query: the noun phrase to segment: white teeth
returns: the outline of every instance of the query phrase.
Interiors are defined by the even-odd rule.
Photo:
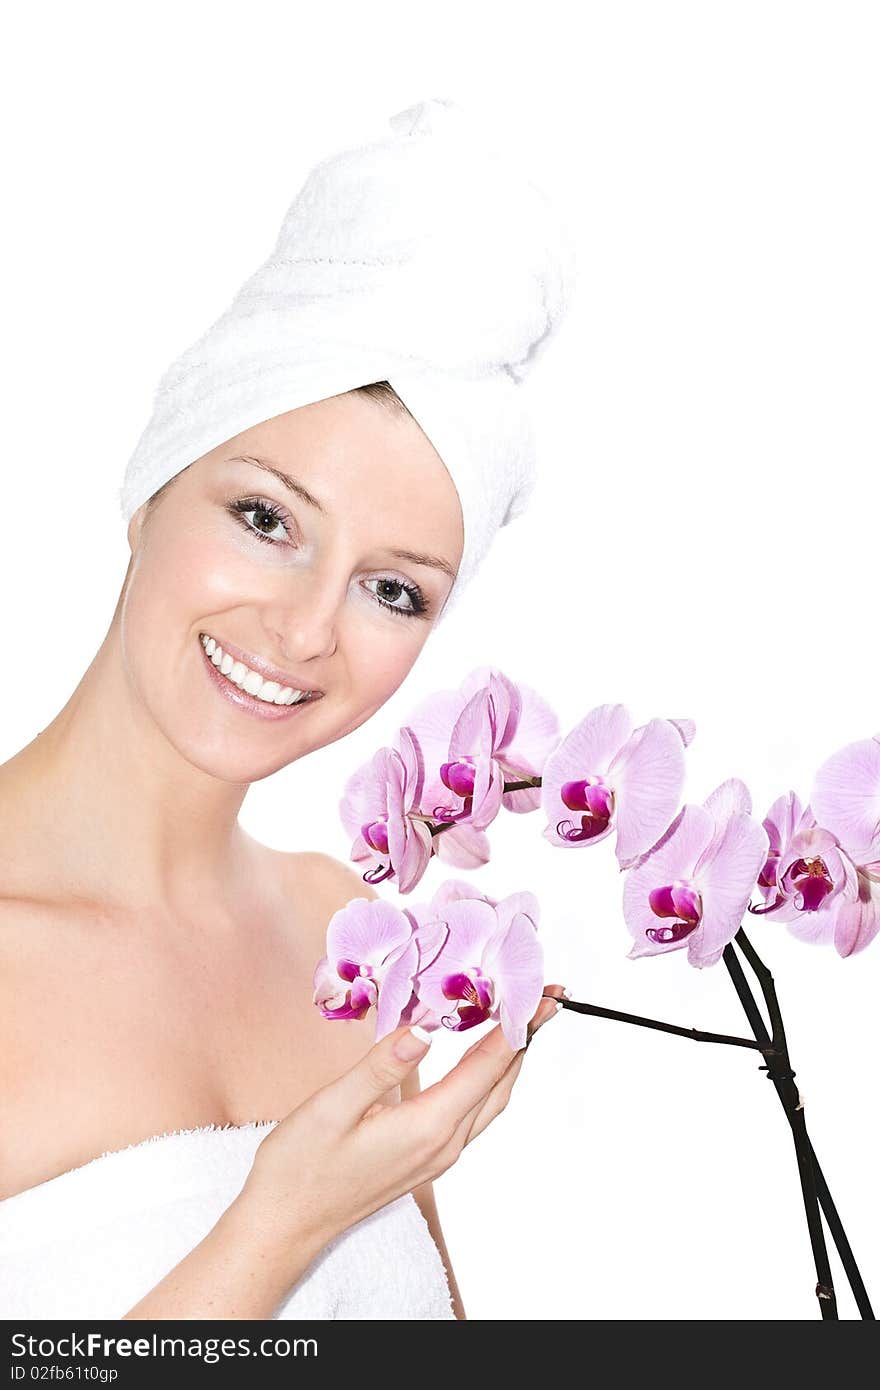
[[[206,653],[220,673],[248,693],[265,702],[280,705],[287,705],[301,702],[308,697],[308,692],[297,690],[289,686],[280,686],[279,682],[265,678],[224,652],[215,639],[206,635],[200,635],[200,641]]]

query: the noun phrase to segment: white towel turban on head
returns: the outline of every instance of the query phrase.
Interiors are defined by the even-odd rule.
[[[390,117],[391,135],[331,156],[314,166],[286,213],[273,252],[240,288],[227,310],[164,373],[156,389],[151,417],[127,466],[119,500],[126,520],[162,485],[198,458],[246,429],[290,410],[382,379],[390,382],[442,459],[456,486],[463,514],[464,552],[445,614],[486,553],[495,533],[522,511],[535,477],[535,440],[521,385],[562,318],[575,286],[573,246],[550,201],[484,133],[476,119],[451,100],[430,98]]]

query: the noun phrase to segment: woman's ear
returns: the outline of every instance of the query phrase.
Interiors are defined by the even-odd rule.
[[[127,538],[130,549],[133,553],[138,544],[146,511],[147,504],[145,501],[133,514],[129,521],[127,531]]]

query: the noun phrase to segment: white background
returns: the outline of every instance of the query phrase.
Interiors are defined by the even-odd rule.
[[[388,115],[431,95],[465,101],[507,130],[531,176],[563,203],[575,226],[581,279],[571,314],[530,381],[543,473],[530,511],[501,534],[463,604],[435,634],[395,699],[352,736],[252,788],[241,819],[264,842],[348,856],[336,806],[346,776],[391,736],[414,702],[486,660],[543,691],[568,729],[598,702],[625,700],[637,719],[686,714],[697,721],[685,796],[698,802],[727,775],[746,779],[760,815],[789,786],[808,798],[813,770],[835,748],[880,730],[877,670],[878,91],[877,8],[858,3],[458,4],[227,4],[20,6],[6,20],[0,104],[4,140],[2,554],[4,680],[0,684],[0,756],[9,757],[55,716],[92,658],[111,618],[128,555],[116,492],[162,369],[212,321],[271,247],[283,214],[312,163],[338,147],[383,132]],[[755,1056],[564,1014],[535,1040],[510,1108],[436,1185],[443,1223],[470,1317],[477,1319],[815,1319],[814,1283],[788,1127]],[[757,920],[751,933],[776,972],[811,1132],[875,1299],[880,1299],[875,1105],[880,941],[847,962]],[[538,814],[496,822],[494,859],[476,878],[492,897],[529,887],[541,897],[548,978],[595,1002],[726,1032],[745,1028],[723,967],[692,971],[683,953],[630,963],[611,843],[578,853],[551,849]],[[440,1037],[423,1069],[427,1080],[443,1072],[473,1035]],[[445,875],[437,863],[414,896],[427,898]],[[842,1316],[855,1313],[839,1279]]]

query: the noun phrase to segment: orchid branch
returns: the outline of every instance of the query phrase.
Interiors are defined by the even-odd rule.
[[[863,1320],[875,1320],[875,1315],[851,1246],[811,1142],[807,1137],[817,1197]],[[724,953],[724,961],[756,1040],[764,1044],[771,1043],[770,1035],[733,946],[729,944]],[[769,1013],[770,1006],[765,989],[773,988],[776,1016],[781,1019],[771,975],[741,927],[735,939],[749,962],[762,988]],[[799,1097],[792,1109],[789,1096],[772,1070],[767,1069],[792,1129],[799,1118],[803,1122],[803,1108],[799,1109]]]
[[[757,1040],[699,1030],[695,1028],[688,1028],[583,1002],[571,1000],[563,997],[561,1001],[564,1008],[581,1014],[608,1019],[657,1030],[698,1041],[736,1046],[759,1050],[765,1055],[771,1054],[773,1049],[769,1042],[764,1044]]]
[[[765,997],[771,1024],[771,1038],[775,1052],[768,1054],[766,1070],[776,1089],[790,1123],[795,1148],[807,1224],[817,1276],[816,1293],[823,1320],[838,1320],[838,1310],[819,1206],[810,1144],[806,1129],[803,1107],[795,1082],[787,1047],[781,1012],[770,971],[760,960],[741,927],[735,938],[755,971]],[[729,955],[735,954],[729,943],[723,954],[730,974]]]
[[[736,776],[721,782],[701,804],[687,803],[676,812],[685,774],[683,752],[695,735],[693,720],[656,718],[637,728],[623,704],[599,705],[561,738],[555,713],[538,694],[494,670],[473,672],[458,691],[438,692],[350,782],[351,801],[340,804],[355,859],[371,861],[363,880],[372,884],[396,876],[401,893],[411,892],[436,850],[455,864],[482,863],[487,857],[483,832],[510,793],[541,792],[505,803],[518,813],[541,806],[547,817],[544,837],[563,848],[597,843],[616,829],[618,863],[628,873],[622,901],[634,959],[685,946],[691,966],[706,967],[723,958],[754,1037],[707,1032],[563,997],[562,1006],[574,1012],[707,1042],[759,1051],[791,1127],[823,1321],[839,1318],[823,1219],[838,1251],[862,1318],[875,1319],[864,1285],[806,1127],[773,976],[745,936],[738,909],[758,886],[766,899],[758,914],[784,909],[796,935],[801,915],[824,911],[807,939],[831,941],[844,956],[860,951],[880,932],[880,827],[875,823],[880,780],[880,734],[842,748],[821,766],[807,808],[793,792],[778,798],[760,825],[753,816],[750,789]],[[523,891],[499,902],[452,881],[428,904],[416,905],[387,921],[388,908],[355,898],[351,910],[378,916],[370,931],[346,935],[337,913],[334,940],[316,972],[316,999],[326,1017],[359,1017],[376,1004],[378,1025],[386,1029],[407,994],[420,1017],[459,1030],[497,1016],[515,1048],[538,993],[543,964],[535,938],[539,905]],[[735,948],[751,966],[761,991],[767,1022]],[[438,952],[431,934],[440,908],[448,941]],[[440,784],[456,799],[426,812],[429,791],[446,803]],[[457,839],[438,845],[433,837],[456,827]]]

